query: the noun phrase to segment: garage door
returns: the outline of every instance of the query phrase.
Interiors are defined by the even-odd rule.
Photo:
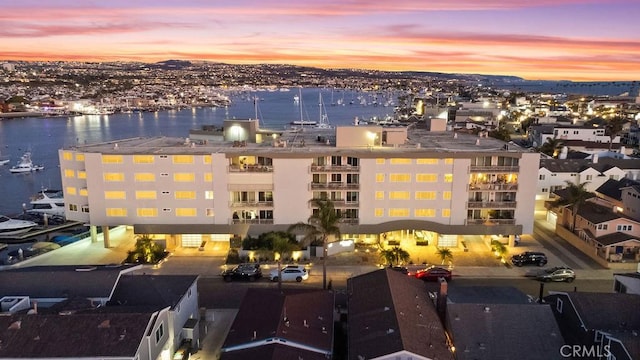
[[[202,241],[202,235],[200,234],[184,234],[181,236],[182,240],[182,247],[200,247],[200,245]]]

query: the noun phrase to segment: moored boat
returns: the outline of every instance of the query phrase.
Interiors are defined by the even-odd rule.
[[[37,171],[45,169],[43,165],[34,165],[31,159],[31,152],[26,152],[21,158],[17,165],[13,166],[8,170],[12,173],[21,173]]]
[[[27,213],[42,214],[46,214],[52,216],[65,216],[65,206],[63,192],[62,190],[43,189],[38,194],[31,198],[30,204],[32,208],[27,210]]]
[[[35,222],[24,220],[13,219],[3,215],[0,215],[0,237],[6,237],[18,235],[25,233],[38,225]]]

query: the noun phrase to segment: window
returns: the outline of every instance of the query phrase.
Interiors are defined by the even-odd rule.
[[[374,216],[377,217],[383,217],[384,215],[384,209],[380,208],[375,208],[374,212]]]
[[[376,182],[384,182],[385,180],[385,175],[380,173],[379,173],[377,174],[376,175]]]
[[[137,216],[142,217],[157,217],[157,209],[155,208],[138,208],[137,211]]]
[[[105,164],[122,164],[123,162],[123,156],[121,155],[102,155],[102,163]]]
[[[453,158],[445,158],[444,160],[445,164],[451,165],[452,163],[453,165]]]
[[[451,198],[451,191],[444,191],[443,194],[443,200],[450,200]]]
[[[155,334],[155,340],[156,344],[161,340],[164,334],[163,324],[162,322],[156,331]]]
[[[436,212],[435,209],[415,209],[414,212],[414,216],[417,217],[435,217]]]
[[[417,165],[418,164],[433,165],[437,165],[439,160],[438,159],[430,158],[420,158],[416,160]]]
[[[415,194],[415,199],[418,200],[435,200],[436,198],[436,192],[434,191],[417,191]]]
[[[137,164],[153,164],[155,160],[155,157],[152,155],[134,155],[133,160],[134,163]]]
[[[155,174],[151,173],[135,173],[134,176],[134,180],[137,182],[154,182],[155,180]]]
[[[438,175],[436,174],[416,174],[416,182],[437,182],[438,180]]]
[[[86,171],[78,170],[77,174],[77,178],[80,179],[86,179]]]
[[[214,198],[214,192],[209,190],[210,191],[205,191],[205,199],[209,200],[213,200]]]
[[[354,157],[347,157],[347,165],[349,165],[355,167],[359,166],[359,159]]]
[[[542,191],[544,193],[548,192],[548,188],[542,188],[541,192]]]
[[[340,156],[331,156],[331,165],[337,166],[341,166],[342,164],[342,157]]]
[[[545,180],[545,176],[546,177],[544,174],[540,174],[539,176],[539,180]]]
[[[193,164],[194,162],[194,157],[191,155],[174,155],[173,154],[172,159],[173,164]]]
[[[104,195],[105,197],[105,199],[114,200],[119,200],[126,199],[126,192],[124,191],[105,191]]]
[[[378,200],[384,200],[384,191],[376,191],[375,194],[375,199]]]
[[[376,164],[385,164],[385,159],[383,158],[377,158],[376,160]]]
[[[103,176],[103,180],[106,182],[123,182],[125,179],[124,173],[104,173]]]
[[[80,188],[79,194],[82,196],[88,196],[88,190],[85,188],[81,189]]]
[[[346,193],[346,201],[349,203],[358,202],[359,198],[359,193],[357,192],[351,192],[351,191]]]
[[[78,210],[77,205],[73,204],[69,204],[69,210],[72,211],[77,212]]]
[[[586,179],[587,181],[591,181],[593,177],[593,175],[586,175]]]
[[[410,174],[399,174],[397,173],[393,174],[394,173],[390,174],[390,182],[409,182],[411,181],[411,177]]]
[[[393,158],[391,159],[390,160],[390,164],[395,165],[410,165],[412,164],[412,160],[411,159],[403,158]]]
[[[127,216],[127,209],[123,208],[106,208],[106,215],[109,217],[123,217]]]
[[[347,184],[359,184],[359,174],[347,174],[347,178],[346,180]]]
[[[632,225],[617,225],[617,231],[632,231]]]
[[[556,303],[556,309],[558,313],[562,313],[563,311],[563,301],[559,298],[557,298]]]
[[[409,200],[410,198],[410,192],[408,191],[393,191],[389,192],[389,199],[392,200]]]
[[[211,208],[206,208],[205,211],[205,216],[210,217],[214,217],[214,210]]]
[[[408,208],[392,208],[388,210],[389,217],[409,217],[410,213]]]
[[[212,162],[212,156],[210,155],[205,155],[203,158],[203,163],[206,164],[211,164]]]
[[[195,175],[192,173],[175,173],[173,176],[174,181],[177,182],[194,182],[195,178]]]
[[[273,193],[270,191],[262,191],[258,192],[258,201],[261,202],[269,202],[273,201]]]
[[[205,173],[204,176],[204,182],[212,182],[213,180],[213,174],[211,173]]]
[[[81,212],[85,213],[89,213],[89,206],[87,205],[83,205],[81,209]]]
[[[197,209],[193,208],[176,208],[176,216],[181,217],[193,217],[197,215]]]
[[[75,178],[75,171],[71,169],[65,169],[64,172],[64,176],[67,178]]]
[[[72,195],[76,195],[77,192],[75,187],[67,187],[65,191],[65,194]]]
[[[442,209],[441,212],[441,216],[445,218],[451,217],[450,216],[450,209],[446,208],[447,209]]]
[[[157,194],[156,191],[151,190],[149,191],[136,191],[136,199],[155,199],[157,198]]]
[[[195,191],[175,191],[174,196],[175,199],[182,200],[191,200],[196,199],[196,195]]]
[[[444,181],[449,183],[453,181],[453,174],[444,174]]]
[[[331,175],[331,182],[341,182],[342,180],[342,174],[338,174],[334,173],[332,174]]]
[[[69,160],[69,161],[73,160],[73,153],[69,152],[63,152],[63,160]]]
[[[81,162],[85,160],[85,154],[84,154],[78,153],[80,154],[76,154],[75,159],[77,161]]]

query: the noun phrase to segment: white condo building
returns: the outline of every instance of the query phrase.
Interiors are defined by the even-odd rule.
[[[331,199],[342,216],[341,231],[344,237],[367,241],[400,232],[424,239],[437,246],[457,246],[466,235],[515,235],[533,232],[535,195],[538,176],[539,154],[490,138],[447,132],[433,132],[417,127],[345,126],[334,129],[305,129],[297,131],[276,132],[259,129],[257,120],[227,120],[223,129],[193,132],[189,139],[164,137],[124,139],[108,143],[82,145],[61,149],[59,155],[67,218],[105,228],[121,225],[132,226],[136,234],[151,234],[157,239],[165,239],[168,246],[199,246],[203,240],[227,241],[234,235],[242,236],[276,230],[285,230],[292,224],[306,221],[313,211],[310,200],[314,198]]]

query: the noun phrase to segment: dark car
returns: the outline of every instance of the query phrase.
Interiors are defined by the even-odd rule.
[[[389,266],[389,268],[395,271],[396,271],[400,272],[404,274],[408,274],[409,272],[408,268],[404,266]]]
[[[558,282],[562,281],[570,283],[570,282],[574,281],[576,276],[574,271],[570,268],[560,266],[562,267],[555,267],[542,271],[537,277],[538,280],[546,282],[555,281],[553,282]]]
[[[243,280],[254,281],[262,277],[262,272],[259,264],[240,264],[234,268],[225,271],[221,274],[226,282],[229,282],[235,280]]]
[[[425,269],[418,270],[415,274],[416,278],[426,281],[438,281],[441,277],[448,281],[450,281],[452,277],[452,273],[450,270],[440,267],[432,266]]]
[[[540,252],[534,252],[528,251],[520,254],[515,255],[511,257],[511,261],[513,265],[517,266],[530,265],[544,266],[548,263],[547,257],[544,253]]]

